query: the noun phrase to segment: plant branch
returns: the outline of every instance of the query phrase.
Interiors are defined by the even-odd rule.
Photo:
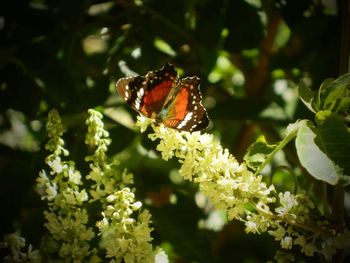
[[[273,157],[277,152],[285,147],[290,141],[296,137],[297,133],[297,129],[295,129],[289,133],[277,146],[268,156],[265,160],[260,166],[259,168],[255,173],[255,175],[258,175],[263,169],[266,165],[270,163]]]

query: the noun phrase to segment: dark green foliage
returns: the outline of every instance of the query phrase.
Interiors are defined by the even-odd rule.
[[[177,204],[169,204],[165,198],[161,207],[149,207],[153,215],[155,244],[171,243],[171,258],[191,262],[237,262],[258,262],[274,258],[270,242],[262,242],[260,238],[240,234],[238,242],[233,229],[225,236],[225,228],[237,228],[235,221],[219,232],[197,228],[197,222],[209,215],[195,204],[194,198],[197,188],[183,183],[177,184],[170,180],[170,172],[178,167],[175,162],[164,162],[157,157],[153,143],[132,129],[128,118],[135,119],[136,115],[120,98],[114,89],[115,81],[130,70],[142,74],[161,67],[167,62],[174,64],[184,76],[198,75],[201,79],[201,89],[212,124],[207,131],[221,137],[222,144],[241,159],[249,146],[263,132],[269,142],[277,142],[284,136],[280,129],[299,118],[307,118],[309,112],[296,95],[296,86],[300,78],[305,77],[317,87],[326,78],[339,76],[338,65],[340,50],[340,17],[334,0],[334,12],[326,13],[320,1],[261,1],[227,0],[195,0],[95,1],[11,0],[0,2],[0,180],[1,220],[0,237],[21,227],[31,243],[38,247],[43,226],[42,204],[34,191],[35,179],[39,171],[46,167],[44,163],[46,152],[43,147],[46,141],[45,124],[48,111],[55,108],[59,111],[67,131],[64,138],[79,169],[86,169],[83,158],[86,154],[83,146],[86,128],[84,122],[89,108],[96,108],[105,114],[105,124],[113,141],[109,154],[135,175],[136,193],[140,199],[147,197],[150,192],[160,192],[163,187],[179,198]],[[345,126],[336,118],[329,118],[321,126],[318,134],[326,151],[345,171],[349,171],[347,150],[338,150],[339,138],[328,137],[329,127],[334,127],[349,140]],[[287,149],[285,159],[293,168],[298,165],[294,149]],[[314,92],[307,86],[300,93],[303,100],[310,102]],[[282,91],[277,88],[276,80],[286,80]],[[11,122],[13,111],[22,113],[15,122]],[[238,244],[252,245],[249,250],[241,249]],[[318,109],[327,110],[329,103],[318,105]],[[341,110],[345,113],[350,102],[345,101]],[[327,96],[341,97],[328,89]],[[26,127],[19,137],[18,125]],[[13,136],[13,140],[3,136],[7,131]],[[250,253],[257,253],[258,257],[251,257]]]

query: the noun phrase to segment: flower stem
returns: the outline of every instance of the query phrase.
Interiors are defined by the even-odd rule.
[[[277,152],[285,147],[290,141],[296,137],[298,129],[294,129],[280,142],[277,146],[268,156],[265,160],[260,166],[254,174],[255,176],[259,174],[267,164],[271,163],[271,161],[274,156]]]

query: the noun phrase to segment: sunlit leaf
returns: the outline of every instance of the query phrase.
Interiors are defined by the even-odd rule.
[[[315,142],[316,134],[312,126],[311,122],[304,121],[306,122],[302,122],[298,130],[296,140],[296,147],[298,156],[300,161],[302,165],[310,174],[312,176],[317,179],[328,183],[332,185],[336,184],[338,180],[338,170],[336,166],[332,160],[323,152]]]

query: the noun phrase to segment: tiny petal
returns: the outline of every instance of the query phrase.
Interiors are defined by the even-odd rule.
[[[293,240],[292,237],[288,236],[285,236],[281,241],[281,247],[285,249],[291,249],[293,244]]]

